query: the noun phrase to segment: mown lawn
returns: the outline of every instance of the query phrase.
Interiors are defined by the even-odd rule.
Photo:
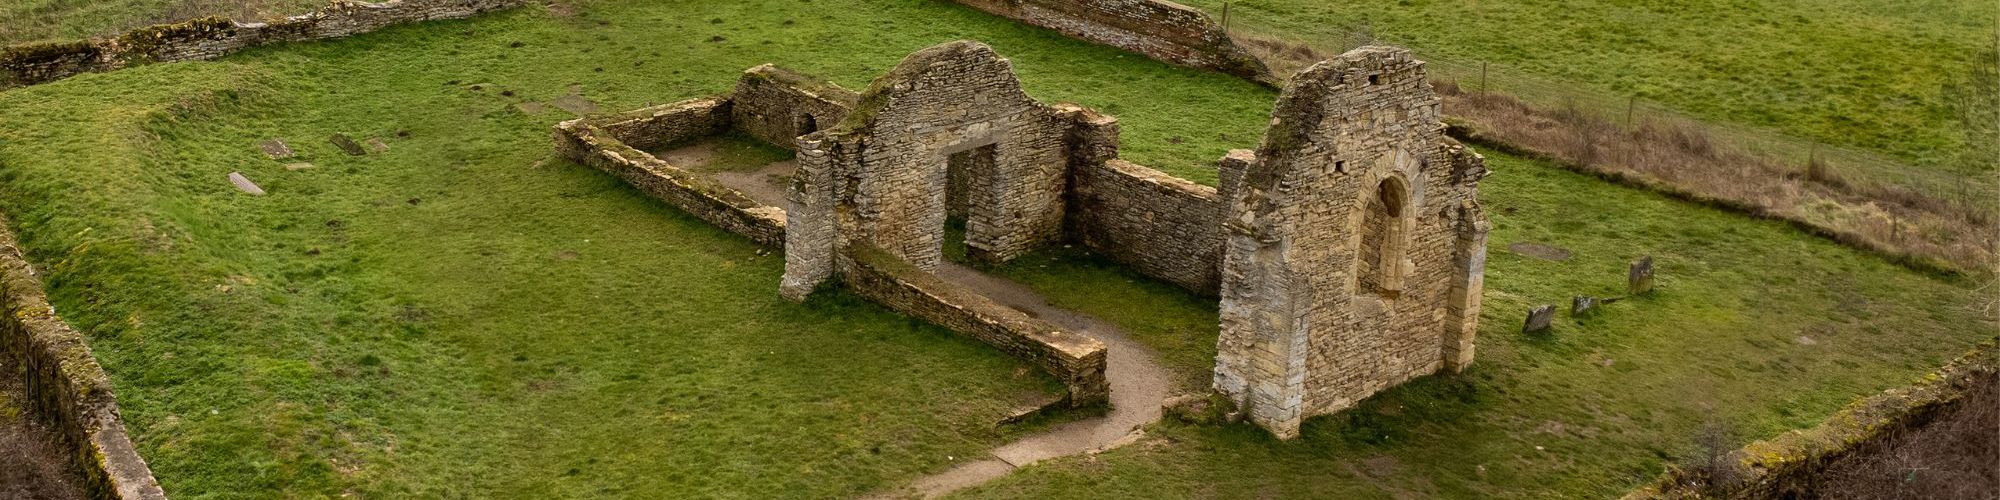
[[[2000,5],[1987,0],[1774,0],[1728,1],[1703,0],[1629,1],[1571,0],[1402,1],[1320,0],[1190,0],[1185,3],[1218,15],[1224,3],[1230,4],[1232,23],[1252,30],[1290,34],[1326,43],[1362,29],[1468,66],[1475,77],[1480,60],[1582,85],[1594,91],[1637,96],[1715,120],[1769,127],[1822,142],[1882,151],[1927,166],[1988,175],[1997,167],[1989,157],[1972,164],[1957,156],[1968,143],[1946,87],[1966,81],[1977,63],[1991,69],[2000,37]],[[1541,93],[1533,89],[1511,88],[1504,73],[1495,77],[1496,91]]]
[[[1695,454],[1698,430],[1710,422],[1730,430],[1732,445],[1812,425],[1853,399],[1910,382],[1994,334],[1991,312],[1976,310],[1973,289],[1912,274],[1886,261],[1791,229],[1610,184],[1541,163],[1488,153],[1495,175],[1483,182],[1481,197],[1494,222],[1476,367],[1463,375],[1432,377],[1386,392],[1341,415],[1310,420],[1298,441],[1278,443],[1248,424],[1218,428],[1166,423],[1153,428],[1154,440],[1092,458],[1067,459],[1033,467],[965,497],[1040,498],[1086,491],[1104,497],[1301,498],[1305,497],[1610,498],[1654,477],[1664,466]],[[1214,306],[1073,252],[1047,252],[1002,269],[1063,304],[1120,323],[1198,382],[1214,359]],[[1527,308],[1544,303],[1566,308],[1573,295],[1622,295],[1626,262],[1644,254],[1658,258],[1660,288],[1654,295],[1611,304],[1589,319],[1561,317],[1552,336],[1524,336],[1519,331]],[[1573,251],[1571,260],[1556,263],[1508,251],[1516,242],[1543,242]]]
[[[466,21],[423,24],[337,41],[257,49],[219,61],[145,66],[0,93],[0,198],[66,317],[92,335],[144,454],[175,497],[314,496],[844,496],[891,486],[997,443],[1013,432],[991,425],[1014,404],[1055,388],[1043,375],[990,349],[839,294],[798,306],[776,299],[780,258],[642,197],[608,176],[552,158],[548,127],[570,115],[539,103],[575,92],[610,112],[728,91],[741,69],[772,61],[859,88],[911,51],[951,39],[978,38],[1012,58],[1035,97],[1096,107],[1123,118],[1125,158],[1208,183],[1224,150],[1255,145],[1276,93],[1229,77],[1180,69],[929,0],[681,2],[602,0],[565,15],[534,8]],[[1525,261],[1495,250],[1482,367],[1468,377],[1428,382],[1381,399],[1444,406],[1450,419],[1412,410],[1374,420],[1397,439],[1380,445],[1337,438],[1344,426],[1318,423],[1299,444],[1269,444],[1247,429],[1164,428],[1184,444],[1117,452],[1114,486],[1161,491],[1182,481],[1263,477],[1289,486],[1345,472],[1274,464],[1350,457],[1346,450],[1400,450],[1398,481],[1504,454],[1515,427],[1558,421],[1596,437],[1549,441],[1576,454],[1504,465],[1491,491],[1605,492],[1651,470],[1682,447],[1691,402],[1673,397],[1675,377],[1735,377],[1709,397],[1750,435],[1811,423],[1844,401],[1940,362],[1979,330],[1960,290],[1775,226],[1671,203],[1515,160],[1498,159],[1487,197],[1497,225],[1496,245],[1526,237],[1578,250],[1579,259],[1562,265]],[[1198,387],[1213,348],[1212,305],[1080,259],[1039,256],[1009,273],[1028,281],[1103,284],[1049,288],[1067,304],[1121,322],[1156,345]],[[1516,341],[1505,333],[1525,305],[1614,288],[1625,259],[1646,252],[1661,256],[1668,290],[1542,342]],[[985,492],[1085,495],[1074,473],[1101,466],[1067,461]],[[348,158],[325,140],[334,133],[384,140],[388,152]],[[255,142],[284,137],[303,158],[266,160]],[[223,180],[240,170],[272,194],[250,198]],[[1473,454],[1404,436],[1433,434],[1471,439]],[[1626,412],[1633,425],[1584,418],[1579,406]],[[1444,494],[1489,491],[1447,475],[1435,480]],[[1824,326],[1815,347],[1790,343],[1799,328]],[[1593,351],[1618,360],[1610,369],[1580,361]],[[1472,431],[1430,431],[1447,419]],[[1583,400],[1533,399],[1567,390]],[[1375,491],[1365,481],[1321,485]]]

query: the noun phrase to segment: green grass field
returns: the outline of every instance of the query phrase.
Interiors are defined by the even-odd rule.
[[[1208,183],[1224,150],[1255,145],[1276,93],[1227,76],[1184,70],[929,0],[665,3],[602,0],[568,16],[533,8],[471,20],[409,26],[343,40],[256,49],[218,61],[144,66],[0,93],[0,209],[11,216],[63,316],[90,334],[144,455],[174,497],[450,496],[591,497],[607,496],[832,497],[878,490],[939,469],[1022,431],[992,426],[1013,405],[1057,390],[1052,380],[996,351],[841,294],[795,306],[775,296],[783,259],[643,197],[611,177],[552,157],[549,128],[567,113],[518,107],[578,91],[609,112],[725,92],[744,68],[773,61],[859,88],[908,53],[945,40],[977,38],[1010,57],[1037,99],[1083,103],[1123,118],[1125,158]],[[1317,421],[1299,443],[1272,444],[1248,428],[1161,428],[1175,442],[1052,464],[975,494],[1138,492],[1206,482],[1221,496],[1256,495],[1265,481],[1276,492],[1426,490],[1455,495],[1617,492],[1682,452],[1703,400],[1753,436],[1811,424],[1851,398],[1898,382],[1971,345],[1983,329],[1963,284],[1936,281],[1778,226],[1662,200],[1523,161],[1497,157],[1485,197],[1496,223],[1480,369],[1465,377],[1427,380],[1373,401],[1347,421]],[[1213,348],[1213,305],[1075,254],[1054,252],[1002,270],[1075,308],[1119,322],[1158,348],[1191,388],[1202,385]],[[1661,257],[1665,290],[1539,342],[1508,335],[1525,305],[1614,289],[1625,260],[1645,252]],[[1564,264],[1524,260],[1500,248],[1527,239],[1571,247],[1580,257]],[[387,153],[345,157],[325,140],[334,133],[385,140]],[[1382,480],[1338,465],[1376,455],[1394,458]],[[264,159],[255,143],[284,137],[303,158]],[[223,180],[238,170],[271,193],[246,197]],[[1701,380],[1712,393],[1682,394],[1683,380]],[[1561,454],[1531,456],[1522,435]],[[1546,438],[1528,432],[1549,422],[1564,426]]]
[[[1321,42],[1340,39],[1360,29],[1476,69],[1479,61],[1578,84],[1593,91],[1637,96],[1714,120],[1768,127],[1825,143],[1876,150],[1926,166],[1990,175],[1996,167],[1991,159],[1968,165],[1956,155],[1968,145],[1946,86],[1969,79],[1975,64],[1994,66],[1994,47],[2000,40],[2000,4],[1987,0],[1789,0],[1545,1],[1507,0],[1470,2],[1418,0],[1392,2],[1345,0],[1193,0],[1183,2],[1216,14],[1229,2],[1233,25]],[[1505,87],[1512,83],[1502,74],[1495,90],[1516,93],[1533,90]]]
[[[1991,335],[1995,326],[1972,306],[1973,290],[1915,275],[1889,262],[1790,229],[1617,186],[1537,162],[1488,154],[1494,174],[1483,183],[1481,197],[1493,221],[1477,364],[1465,375],[1432,377],[1391,390],[1344,414],[1308,421],[1301,440],[1279,443],[1248,424],[1221,428],[1163,424],[1153,430],[1156,439],[1092,458],[1074,458],[1037,466],[965,497],[1045,498],[1085,491],[1104,497],[1292,498],[1306,497],[1611,498],[1654,477],[1664,465],[1695,454],[1697,430],[1708,420],[1727,425],[1739,442],[1810,426],[1855,398],[1909,383]],[[1176,370],[1204,382],[1214,356],[1215,322],[1213,305],[1074,253],[1050,252],[1001,269],[1067,306],[1117,322],[1157,349]],[[1560,317],[1553,336],[1524,336],[1518,332],[1529,306],[1567,303],[1573,295],[1621,295],[1626,262],[1643,254],[1658,258],[1661,288],[1652,296],[1610,304],[1590,319]],[[1545,261],[1506,250],[1514,242],[1539,242],[1570,249],[1575,256],[1567,262]]]

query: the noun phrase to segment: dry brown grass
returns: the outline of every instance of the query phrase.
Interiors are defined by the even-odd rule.
[[[1537,108],[1505,95],[1461,91],[1455,84],[1438,84],[1446,112],[1462,126],[1462,135],[1514,152],[1544,157],[1578,170],[1761,216],[1789,221],[1818,234],[1893,257],[1918,267],[1952,271],[1991,272],[1998,232],[1990,208],[1969,200],[1944,198],[1897,186],[1857,182],[1844,178],[1815,158],[1802,165],[1789,165],[1724,144],[1698,122],[1648,120],[1627,128],[1571,107],[1552,110]]]
[[[1436,82],[1444,110],[1459,135],[1510,153],[1546,158],[1564,166],[1628,184],[1650,188],[1683,198],[1789,222],[1820,235],[1883,254],[1920,269],[1988,275],[1995,270],[1995,246],[2000,243],[2000,229],[1995,220],[2000,201],[1970,195],[1942,196],[1897,185],[1848,179],[1816,155],[1799,165],[1738,147],[1707,125],[1693,120],[1648,118],[1624,125],[1571,104],[1551,107],[1536,106],[1507,95],[1463,89],[1453,82]],[[1304,44],[1268,37],[1238,35],[1238,42],[1280,75],[1290,75],[1333,55]]]

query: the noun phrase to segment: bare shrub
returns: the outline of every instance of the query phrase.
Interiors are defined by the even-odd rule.
[[[0,498],[67,500],[85,498],[78,477],[70,466],[55,433],[40,423],[26,410],[25,391],[20,383],[24,375],[16,361],[5,358],[8,354],[0,351]]]
[[[1734,444],[1734,434],[1728,425],[1711,416],[1704,422],[1695,439],[1698,450],[1697,454],[1684,461],[1683,469],[1692,472],[1696,480],[1700,482],[1702,492],[1709,497],[1721,498],[1726,496],[1742,482],[1744,474],[1736,459],[1737,448]]]
[[[1979,379],[1958,404],[1942,410],[1925,424],[1896,431],[1829,463],[1812,483],[1809,494],[1817,497],[1863,499],[1952,499],[1983,500],[2000,499],[2000,381],[1992,372]]]
[[[24,422],[0,423],[0,498],[45,499],[80,499],[85,497],[62,460],[64,456],[41,429]]]

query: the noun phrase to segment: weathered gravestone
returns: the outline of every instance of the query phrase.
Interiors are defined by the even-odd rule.
[[[1650,292],[1654,287],[1654,269],[1652,256],[1645,256],[1631,264],[1628,274],[1628,295],[1637,296]]]
[[[239,172],[233,172],[227,175],[229,180],[236,188],[246,193],[259,196],[266,194],[262,189]]]
[[[347,154],[353,156],[364,156],[367,152],[363,146],[351,138],[343,134],[337,133],[330,137],[330,142]]]
[[[270,158],[276,160],[290,158],[296,154],[280,139],[272,139],[258,143],[259,148]]]
[[[1536,333],[1548,331],[1552,327],[1552,323],[1555,316],[1556,307],[1552,305],[1544,305],[1535,307],[1530,310],[1525,324],[1523,330],[1524,333]]]
[[[1574,296],[1572,303],[1572,316],[1583,316],[1594,312],[1597,307],[1601,304],[1600,300],[1594,297],[1584,296]]]

